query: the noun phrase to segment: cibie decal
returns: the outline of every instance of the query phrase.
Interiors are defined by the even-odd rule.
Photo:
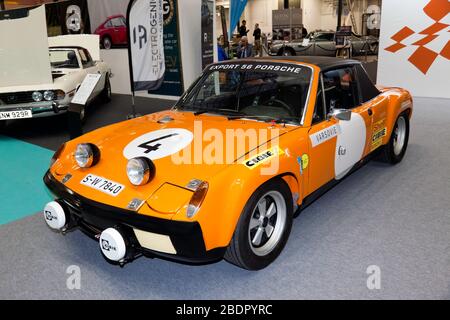
[[[313,147],[315,147],[327,141],[328,141],[337,136],[341,133],[341,129],[340,125],[337,124],[332,126],[318,132],[310,136],[311,142]]]
[[[193,140],[193,133],[185,129],[173,128],[175,129],[163,129],[144,134],[131,142],[126,146],[123,152],[124,157],[128,159],[139,157],[145,157],[154,160],[160,159],[177,153],[190,145]]]
[[[384,124],[384,120],[383,120],[378,123],[374,125],[374,132],[372,136],[371,151],[372,151],[378,148],[382,145],[383,139],[387,134],[387,129],[386,127],[382,127]]]
[[[276,157],[284,154],[284,152],[278,147],[274,147],[249,159],[244,161],[243,164],[248,168],[252,170],[256,168],[270,160]]]

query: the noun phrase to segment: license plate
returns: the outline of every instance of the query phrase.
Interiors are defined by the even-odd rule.
[[[125,188],[124,186],[120,184],[110,180],[92,174],[88,174],[81,182],[81,184],[100,191],[114,197],[118,196]]]
[[[32,114],[31,110],[23,110],[19,111],[16,111],[0,112],[0,121],[3,120],[12,120],[17,119],[32,118]]]

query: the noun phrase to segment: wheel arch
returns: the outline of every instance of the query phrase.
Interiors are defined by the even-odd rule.
[[[225,193],[222,187],[221,190],[215,190],[215,195],[212,195],[212,203],[219,193],[222,199],[230,199],[230,201],[224,201],[224,205],[221,206],[221,210],[216,210],[216,212],[212,212],[213,204],[205,202],[205,212],[199,212],[199,216],[197,221],[201,224],[204,236],[205,244],[208,250],[220,247],[228,246],[236,229],[237,225],[247,203],[253,194],[263,185],[273,180],[280,179],[285,182],[291,193],[292,207],[294,211],[296,207],[293,200],[297,200],[301,197],[300,192],[300,184],[296,175],[292,172],[288,171],[271,176],[267,176],[264,180],[260,175],[259,177],[248,176],[239,183],[239,185],[231,184]],[[222,185],[224,184],[218,181],[218,184]],[[298,193],[298,198],[296,199]]]

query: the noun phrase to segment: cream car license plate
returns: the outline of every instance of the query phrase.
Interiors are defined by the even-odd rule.
[[[81,184],[100,191],[114,197],[118,196],[125,188],[124,186],[118,183],[92,174],[88,174],[81,182]]]
[[[16,111],[0,112],[0,121],[3,120],[12,120],[17,119],[32,118],[32,114],[31,110],[19,110],[21,111]]]

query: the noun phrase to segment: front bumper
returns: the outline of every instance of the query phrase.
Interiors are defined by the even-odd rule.
[[[187,263],[198,264],[215,262],[222,259],[227,248],[218,248],[207,251],[205,245],[200,224],[197,222],[185,222],[169,220],[146,216],[137,213],[133,211],[117,208],[93,201],[75,193],[67,188],[60,182],[56,180],[49,171],[44,177],[44,182],[49,190],[70,213],[70,219],[72,227],[78,227],[85,233],[92,238],[98,241],[99,236],[102,231],[108,228],[118,228],[126,234],[128,239],[137,255],[142,254],[149,257],[159,257],[171,260]],[[139,242],[136,236],[135,230],[142,231],[169,237],[177,254],[170,254],[144,248]]]
[[[68,103],[65,103],[65,101],[48,101],[50,102],[44,101],[46,102],[42,102],[34,103],[36,102],[26,104],[8,105],[0,105],[0,112],[19,111],[27,110],[31,110],[33,118],[37,118],[46,117],[57,115],[66,112],[68,109]]]

